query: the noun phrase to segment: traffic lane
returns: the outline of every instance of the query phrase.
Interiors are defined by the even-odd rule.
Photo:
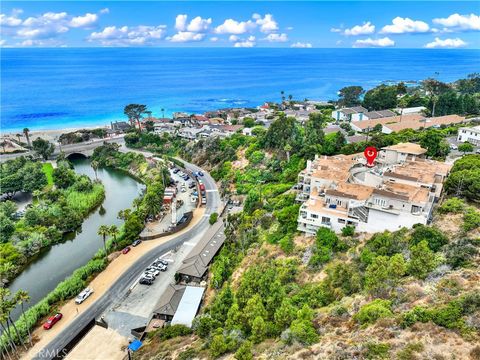
[[[79,332],[94,318],[99,317],[111,304],[124,298],[127,294],[128,290],[148,266],[158,257],[175,248],[185,241],[191,238],[191,233],[207,229],[209,224],[206,216],[189,231],[166,243],[159,245],[154,252],[146,254],[120,277],[112,286],[109,291],[94,303],[76,319],[70,324],[50,343],[35,356],[34,359],[51,359],[55,357],[54,354],[58,354],[75,336]]]

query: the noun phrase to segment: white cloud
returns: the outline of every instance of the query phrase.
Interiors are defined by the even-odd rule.
[[[249,48],[254,47],[256,44],[255,40],[256,40],[255,36],[249,36],[248,40],[236,42],[233,46],[239,48],[237,47]]]
[[[344,31],[340,28],[332,28],[331,27],[330,32],[338,33],[342,33],[340,32]]]
[[[176,16],[175,25],[175,29],[181,32],[187,31],[190,32],[203,32],[207,31],[212,22],[212,18],[204,19],[199,16],[193,18],[188,24],[188,16],[185,14],[180,14]]]
[[[356,40],[354,44],[353,43],[353,47],[390,47],[395,45],[395,42],[389,38],[385,37],[380,39],[375,39],[369,38],[362,40]]]
[[[100,10],[99,13],[102,14],[109,14],[110,11],[109,8],[104,8]]]
[[[291,44],[290,48],[312,48],[312,44],[311,43],[307,43],[298,42]]]
[[[447,28],[454,28],[461,31],[476,30],[480,30],[480,16],[473,14],[466,15],[462,15],[455,13],[446,18],[437,18],[433,19],[433,23],[441,25]]]
[[[119,27],[114,26],[106,27],[100,32],[92,32],[88,38],[89,41],[99,41],[102,45],[109,46],[147,45],[151,45],[157,42],[163,38],[166,31],[166,25],[152,26],[141,25],[132,27],[127,26]]]
[[[21,19],[17,17],[17,14],[13,14],[10,16],[9,16],[5,14],[0,14],[0,24],[3,28],[3,26],[14,27],[18,26],[23,23]]]
[[[23,11],[19,9],[14,9],[10,16],[3,14],[0,15],[0,23],[2,27],[2,33],[11,37],[23,40],[17,45],[24,46],[59,46],[64,44],[54,39],[74,28],[89,28],[93,26],[98,22],[99,14],[105,14],[107,9],[100,10],[98,14],[94,13],[87,13],[83,15],[75,16],[71,15],[66,12],[48,12],[35,16],[31,16],[23,20],[19,16]]]
[[[219,38],[217,37],[212,37],[211,36],[210,41],[215,42],[219,41]]]
[[[240,40],[240,38],[236,35],[230,35],[229,37],[229,41],[234,42],[236,42]]]
[[[361,25],[357,25],[353,27],[350,29],[345,29],[344,34],[348,36],[354,36],[370,34],[374,33],[375,29],[375,26],[370,22],[366,22]]]
[[[288,37],[286,33],[279,34],[275,33],[273,33],[268,35],[262,40],[266,40],[270,42],[286,42],[288,41]]]
[[[179,31],[184,31],[186,30],[187,16],[186,14],[180,14],[176,16],[175,25],[175,29]]]
[[[75,28],[90,27],[96,24],[99,18],[100,17],[96,14],[88,13],[83,16],[73,17],[70,22],[70,26]]]
[[[422,21],[417,20],[413,20],[409,18],[396,17],[392,21],[392,25],[387,25],[382,28],[381,33],[388,34],[393,34],[414,33],[422,33],[429,32],[430,28],[428,24]]]
[[[194,32],[203,32],[207,31],[212,22],[212,18],[204,19],[199,16],[198,16],[193,19],[192,19],[190,23],[187,27],[187,31]]]
[[[166,39],[172,42],[191,42],[200,41],[204,39],[206,35],[203,33],[199,33],[187,31],[179,31],[178,33]]]
[[[257,14],[253,14],[253,19],[256,20],[256,24],[260,26],[260,31],[264,33],[267,33],[276,31],[279,29],[278,24],[274,19],[272,14],[266,14],[262,19],[261,15]]]
[[[461,39],[459,38],[451,39],[453,38],[448,38],[443,40],[437,37],[436,37],[434,41],[429,43],[425,44],[424,48],[457,48],[462,47],[467,45],[468,44]]]
[[[2,39],[0,39],[0,46],[5,46],[6,44],[6,40]]]
[[[285,29],[288,31],[290,31],[294,29],[292,26],[290,26]]]
[[[256,24],[250,20],[246,21],[238,21],[231,19],[226,19],[224,23],[220,25],[215,28],[215,32],[219,34],[243,34],[254,29],[256,26]]]

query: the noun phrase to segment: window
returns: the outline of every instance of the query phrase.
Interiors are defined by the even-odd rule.
[[[320,217],[316,214],[311,214],[311,218],[317,219]]]
[[[336,199],[336,201],[337,205],[342,206],[342,201],[338,199]]]
[[[378,205],[384,207],[386,206],[386,200],[384,199],[379,198],[375,198],[375,205]]]
[[[321,219],[322,224],[325,224],[330,225],[330,218],[326,217],[323,217],[322,215],[322,221]]]
[[[345,224],[346,221],[343,219],[339,218],[338,221],[338,223]]]
[[[330,200],[332,200],[330,198],[326,198],[326,203],[329,204],[330,204]]]

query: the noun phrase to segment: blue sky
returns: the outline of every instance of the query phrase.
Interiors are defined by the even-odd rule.
[[[0,45],[4,47],[47,47],[56,46],[81,47],[104,46],[223,47],[316,47],[320,48],[353,47],[418,48],[480,48],[480,2],[442,1],[401,1],[354,1],[350,2],[338,1],[331,2],[321,1],[259,1],[225,2],[183,1],[179,2],[141,1],[65,1],[43,2],[3,1],[0,15],[1,33]]]

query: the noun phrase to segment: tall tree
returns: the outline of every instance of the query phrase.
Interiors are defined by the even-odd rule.
[[[37,139],[33,141],[32,146],[33,144],[33,150],[40,156],[45,160],[47,160],[53,153],[55,148],[54,144],[53,144],[46,140],[41,138],[37,138]]]
[[[109,229],[109,235],[113,237],[114,248],[115,246],[116,248],[117,237],[119,233],[119,230],[117,226],[115,225],[111,225]]]
[[[439,96],[450,88],[448,84],[444,83],[433,78],[428,78],[422,82],[422,85],[427,94],[430,98],[431,103],[432,105],[431,112],[431,116],[434,117],[435,115],[435,110],[438,99]]]
[[[105,225],[101,225],[98,230],[97,234],[101,236],[102,236],[104,248],[105,253],[105,257],[107,257],[108,253],[107,252],[106,242],[106,238],[110,233],[110,229],[109,227]]]
[[[124,109],[124,113],[128,118],[131,124],[135,127],[135,123],[136,123],[138,127],[138,131],[141,131],[141,118],[142,120],[144,114],[148,111],[146,105],[136,104],[128,104]]]
[[[24,128],[23,130],[23,134],[25,135],[27,142],[29,148],[31,148],[31,146],[29,134],[30,130],[28,128]]]
[[[99,162],[95,160],[92,160],[90,166],[91,164],[91,166],[94,171],[95,175],[95,179],[98,180],[97,173],[99,166]]]
[[[360,86],[349,86],[343,88],[339,90],[338,97],[339,95],[338,105],[342,107],[347,107],[359,105],[361,102],[360,98],[363,93],[364,93],[364,89]]]
[[[17,291],[16,296],[17,301],[20,303],[21,307],[22,316],[27,329],[30,345],[31,346],[33,346],[31,333],[30,331],[30,327],[27,321],[26,315],[24,309],[24,303],[30,301],[30,297],[27,291],[21,289]]]

